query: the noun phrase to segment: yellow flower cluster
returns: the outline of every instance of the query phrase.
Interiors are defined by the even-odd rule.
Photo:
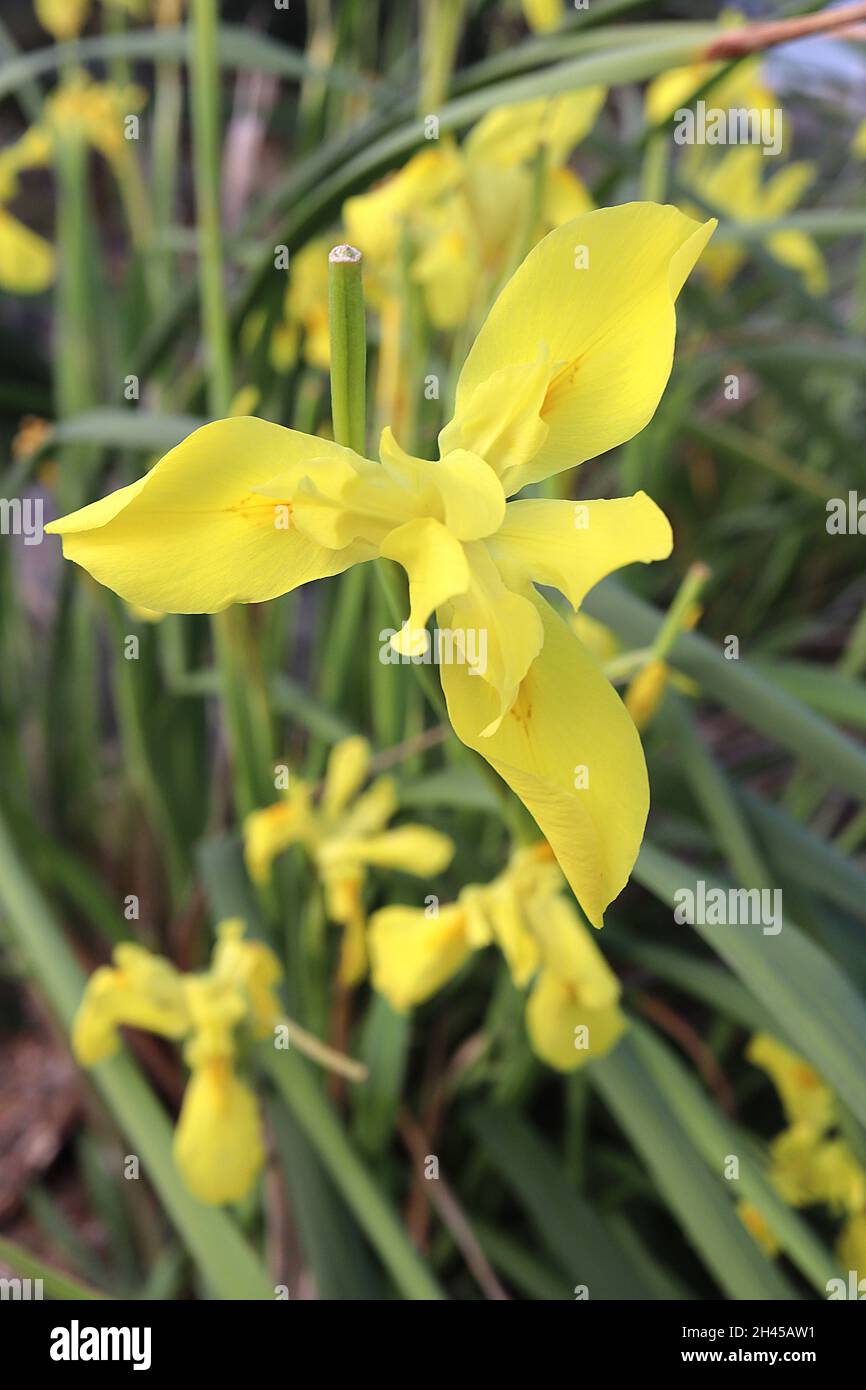
[[[786,1203],[797,1208],[822,1204],[846,1218],[837,1239],[836,1254],[844,1270],[857,1270],[866,1277],[866,1173],[844,1140],[836,1134],[837,1118],[835,1096],[810,1065],[768,1034],[757,1034],[751,1039],[746,1054],[749,1060],[769,1075],[779,1095],[789,1125],[771,1142],[769,1178]],[[742,1202],[739,1210],[747,1226],[769,1255],[777,1253],[779,1244],[761,1214],[748,1203]]]
[[[783,217],[798,205],[815,180],[816,166],[805,161],[790,162],[772,174],[767,171],[773,163],[759,144],[739,144],[725,148],[701,143],[686,147],[679,172],[683,180],[712,211],[724,213],[734,223],[769,221]],[[746,112],[775,121],[779,112],[779,100],[763,83],[759,56],[740,62],[726,73],[724,63],[700,63],[669,70],[650,82],[645,93],[645,116],[653,126],[670,118],[678,110],[689,107],[711,80],[705,99],[708,107],[729,112]],[[826,292],[828,281],[825,261],[815,239],[792,228],[771,233],[761,241],[765,250],[783,266],[799,273],[808,292],[817,295]],[[709,247],[700,267],[714,288],[721,289],[729,284],[750,258],[746,247],[733,239]],[[745,21],[736,11],[726,11],[722,17],[724,27],[736,27]],[[783,113],[782,146],[785,142]]]
[[[515,852],[505,871],[489,884],[464,887],[457,902],[432,910],[390,905],[373,915],[369,929],[373,985],[396,1010],[405,1012],[432,996],[460,969],[472,951],[494,942],[503,952],[516,988],[531,986],[526,1007],[526,1026],[533,1049],[542,1060],[558,1070],[570,1071],[607,1052],[621,1036],[626,1023],[619,1007],[620,986],[570,900],[562,894],[564,880],[548,845],[543,841]]]
[[[255,1092],[237,1073],[236,1065],[242,1043],[269,1035],[282,1014],[275,988],[283,973],[275,954],[262,942],[244,940],[244,923],[233,918],[220,924],[209,970],[195,974],[182,974],[168,961],[133,943],[121,944],[113,952],[113,965],[98,968],[90,978],[73,1026],[72,1041],[75,1055],[81,1066],[94,1066],[118,1051],[120,1026],[138,1027],[174,1040],[186,1039],[184,1057],[191,1070],[174,1138],[174,1160],[189,1189],[204,1203],[219,1205],[239,1200],[252,1188],[264,1160],[262,1128]]]
[[[313,785],[293,777],[284,797],[274,805],[247,816],[244,826],[245,856],[250,876],[259,883],[268,881],[274,859],[293,844],[301,844],[313,862],[325,894],[327,915],[345,929],[339,977],[350,986],[362,979],[367,968],[366,919],[363,903],[363,887],[368,868],[396,869],[417,876],[433,875],[447,868],[454,854],[454,844],[448,837],[431,828],[411,823],[387,829],[398,808],[397,786],[391,777],[378,777],[363,794],[361,789],[370,771],[371,751],[367,740],[355,736],[339,742],[331,752],[321,793],[316,799]]]
[[[607,95],[604,87],[593,88],[496,108],[475,125],[461,146],[448,139],[414,156],[403,168],[367,193],[348,199],[342,210],[348,239],[362,251],[372,272],[366,281],[371,299],[387,319],[390,303],[401,294],[401,274],[408,261],[408,278],[422,288],[429,320],[437,329],[452,330],[479,317],[499,282],[545,233],[593,207],[582,181],[565,163],[593,125]],[[528,225],[526,209],[533,215]]]

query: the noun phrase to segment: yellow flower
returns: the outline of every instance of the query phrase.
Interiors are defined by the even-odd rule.
[[[559,28],[562,23],[564,15],[563,0],[522,0],[522,7],[527,24],[534,32],[550,32]]]
[[[314,803],[312,788],[299,779],[293,779],[284,800],[248,816],[244,824],[245,857],[250,874],[256,883],[268,880],[274,858],[295,842],[303,845],[313,861],[325,891],[327,915],[345,929],[340,979],[354,985],[366,972],[365,917],[361,892],[368,867],[391,868],[418,876],[435,875],[448,866],[454,853],[454,844],[447,836],[419,824],[407,824],[390,830],[386,827],[398,808],[396,786],[391,778],[377,778],[365,793],[358,795],[369,771],[371,753],[367,740],[354,736],[337,744],[331,752],[321,797]]]
[[[51,140],[56,141],[72,136],[85,141],[99,151],[110,162],[117,165],[131,156],[131,142],[126,139],[124,131],[125,118],[141,110],[147,99],[146,88],[132,84],[122,86],[109,82],[94,81],[85,71],[79,71],[53,90],[45,102],[44,128]]]
[[[121,1043],[117,1029],[122,1025],[145,1029],[172,1038],[181,1038],[190,1026],[182,978],[169,962],[132,943],[116,946],[113,955],[114,966],[99,967],[88,981],[84,996],[73,1024],[72,1043],[76,1058],[84,1066],[94,1065],[115,1053]]]
[[[41,26],[59,42],[72,40],[78,36],[87,20],[90,9],[90,0],[34,0],[34,6],[37,18]]]
[[[254,1091],[237,1077],[229,1061],[218,1059],[206,1063],[194,1070],[186,1090],[174,1137],[174,1160],[190,1191],[202,1201],[211,1205],[220,1205],[241,1200],[255,1183],[265,1157],[260,1116]]]
[[[753,1204],[741,1199],[737,1204],[737,1211],[741,1219],[751,1235],[769,1257],[775,1257],[779,1252],[781,1248],[778,1241],[762,1213]]]
[[[535,584],[558,588],[576,609],[592,585],[624,564],[666,557],[673,543],[668,521],[647,495],[580,503],[540,499],[508,501],[524,487],[614,448],[637,433],[653,415],[670,373],[675,335],[674,301],[716,224],[699,225],[673,207],[639,203],[589,212],[549,234],[530,254],[496,300],[464,364],[457,386],[455,415],[440,434],[438,463],[411,457],[383,430],[378,464],[338,445],[253,418],[216,421],[191,434],[142,479],[45,528],[63,536],[64,553],[129,602],[168,612],[214,612],[236,602],[260,602],[381,555],[401,563],[409,578],[409,619],[391,643],[403,655],[421,651],[427,619],[435,612],[439,629],[480,638],[439,663],[451,723],[462,741],[483,755],[525,803],[555,853],[587,917],[596,926],[628,878],[642,838],[648,807],[647,771],[635,726],[599,668]]]
[[[515,853],[504,872],[488,885],[470,885],[462,891],[458,901],[430,915],[429,910],[390,906],[374,914],[369,927],[373,985],[397,1011],[407,1011],[434,994],[459,970],[472,951],[494,941],[503,952],[516,987],[531,985],[526,1008],[526,1023],[531,1045],[539,1057],[557,1070],[569,1071],[610,1050],[622,1034],[626,1022],[619,1008],[619,983],[568,899],[562,896],[563,880],[547,845],[543,842]]]
[[[788,1204],[797,1207],[823,1203],[838,1211],[855,1212],[866,1206],[866,1175],[843,1140],[836,1138],[826,1139],[807,1123],[801,1122],[790,1127],[775,1138],[770,1147],[771,1160],[770,1179]]]
[[[753,1036],[746,1049],[747,1059],[766,1072],[772,1081],[779,1095],[787,1118],[791,1125],[803,1124],[822,1134],[833,1123],[834,1103],[832,1093],[809,1064],[768,1034],[761,1033]]]
[[[410,242],[411,278],[424,288],[427,312],[434,327],[448,330],[466,322],[475,306],[484,302],[526,238],[525,209],[531,203],[536,175],[531,163],[540,155],[544,162],[538,227],[532,230],[532,239],[592,208],[591,198],[576,174],[562,166],[593,125],[607,95],[604,88],[598,87],[496,108],[475,125],[460,148],[449,142],[415,155],[403,169],[366,194],[347,200],[343,210],[347,233],[375,269],[372,281],[374,301],[381,303],[398,290],[406,234]]]
[[[866,158],[866,119],[859,126],[852,141],[851,150],[855,157],[863,159]]]
[[[264,1160],[261,1124],[254,1092],[234,1072],[239,1037],[261,1038],[270,1033],[282,1012],[274,990],[282,974],[278,959],[264,943],[244,940],[244,923],[235,919],[220,923],[209,971],[183,976],[167,961],[130,942],[114,949],[114,967],[101,967],[90,978],[73,1025],[72,1046],[81,1065],[90,1066],[113,1054],[119,1046],[118,1026],[129,1025],[175,1039],[186,1038],[184,1057],[192,1072],[183,1101],[174,1140],[174,1160],[191,1192],[208,1204],[220,1204],[240,1200],[252,1186]]]
[[[433,995],[456,974],[471,952],[465,908],[457,903],[442,907],[435,915],[428,915],[425,910],[401,906],[386,907],[375,913],[371,920],[369,939],[373,983],[376,990],[385,996],[396,1011],[407,1012]]]
[[[20,222],[5,207],[16,197],[19,189],[19,174],[26,169],[46,165],[51,146],[39,128],[33,127],[11,145],[0,152],[0,289],[13,293],[41,293],[51,284],[55,273],[55,253],[50,243]]]
[[[708,205],[725,213],[735,222],[748,223],[779,218],[796,207],[816,177],[815,165],[804,161],[790,162],[765,180],[766,162],[759,146],[749,145],[731,148],[719,159],[702,158],[690,166],[688,178],[695,190]],[[767,235],[763,240],[764,247],[780,264],[800,273],[807,291],[816,295],[824,293],[828,283],[826,266],[822,253],[813,238],[797,230],[782,230]],[[725,288],[749,258],[747,248],[734,241],[726,241],[708,249],[702,268],[715,288]]]
[[[59,42],[75,39],[81,32],[89,16],[91,8],[90,0],[34,0],[35,12],[41,26]],[[146,13],[147,0],[102,0],[108,7],[125,11],[135,17]]]
[[[265,1037],[271,1032],[282,1011],[275,989],[282,976],[280,964],[273,952],[263,942],[244,940],[244,923],[239,919],[229,919],[217,927],[217,944],[213,953],[212,970],[216,979],[237,983],[245,993],[254,1036]]]

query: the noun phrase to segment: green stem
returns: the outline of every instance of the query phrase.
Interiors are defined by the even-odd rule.
[[[328,287],[332,413],[335,441],[364,456],[365,448],[366,394],[366,335],[362,275],[362,258],[360,250],[342,243],[329,252]]]
[[[15,1243],[0,1236],[0,1261],[24,1278],[41,1280],[43,1290],[49,1299],[61,1301],[98,1300],[105,1298],[105,1294],[46,1264]]]
[[[231,397],[231,368],[228,327],[222,270],[223,254],[220,218],[219,180],[219,135],[217,37],[217,12],[215,0],[193,0],[192,99],[193,154],[198,225],[200,238],[199,281],[207,362],[208,399],[212,416],[221,417],[228,413]]]
[[[288,1051],[276,1052],[272,1046],[263,1046],[260,1051],[261,1065],[274,1082],[288,1107],[306,1134],[321,1161],[403,1295],[411,1300],[441,1300],[444,1294],[417,1254],[378,1186],[352,1148],[332,1109],[314,1080],[308,1064]]]

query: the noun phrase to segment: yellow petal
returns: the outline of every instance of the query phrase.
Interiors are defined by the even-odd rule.
[[[594,204],[589,192],[582,180],[569,168],[550,170],[545,180],[542,207],[542,221],[549,227],[557,227],[593,209]]]
[[[652,659],[636,674],[629,684],[624,697],[624,703],[637,728],[642,731],[648,726],[657,711],[665,692],[670,674],[670,669],[665,661],[658,659]]]
[[[399,802],[396,785],[391,777],[380,777],[357,799],[340,821],[339,832],[342,837],[356,838],[377,833],[384,828],[395,813]]]
[[[505,956],[514,983],[517,988],[524,988],[538,968],[540,957],[539,943],[528,926],[521,894],[517,891],[513,877],[506,873],[500,882],[493,885],[484,898],[484,907],[493,937]]]
[[[571,1071],[608,1052],[618,1041],[625,1029],[626,1021],[617,1004],[594,1009],[581,1002],[575,987],[552,970],[544,968],[539,975],[528,998],[526,1009],[526,1025],[533,1049],[539,1057],[557,1070]]]
[[[357,794],[368,775],[371,757],[370,745],[367,740],[358,735],[342,740],[333,747],[329,756],[322,799],[322,809],[326,818],[334,820]]]
[[[229,919],[217,925],[217,944],[213,952],[212,969],[215,976],[239,983],[246,993],[254,1035],[264,1037],[270,1032],[283,1011],[275,989],[283,974],[281,964],[273,951],[262,941],[244,939],[245,924],[239,919]]]
[[[463,546],[443,524],[431,518],[417,518],[392,531],[381,546],[382,555],[398,562],[406,570],[409,580],[410,611],[408,619],[400,631],[390,639],[396,651],[409,655],[422,655],[427,647],[426,624],[430,614],[446,600],[465,591],[469,584],[469,567]]]
[[[439,873],[447,867],[453,856],[455,847],[449,837],[428,827],[414,824],[407,824],[366,839],[360,839],[334,845],[334,853],[347,863],[394,869],[422,877]],[[326,844],[322,853],[326,862],[329,848]]]
[[[762,1213],[756,1207],[744,1200],[740,1200],[737,1204],[737,1213],[751,1235],[769,1257],[773,1257],[779,1253],[780,1245]]]
[[[770,1035],[761,1033],[753,1036],[745,1050],[748,1060],[766,1072],[777,1090],[787,1117],[792,1124],[800,1122],[809,1124],[816,1130],[822,1131],[831,1125],[835,1106],[832,1093],[811,1066],[800,1057]]]
[[[455,647],[462,657],[471,686],[485,686],[485,698],[478,707],[490,712],[489,720],[480,726],[480,732],[486,736],[494,732],[504,714],[514,704],[520,684],[542,647],[543,629],[536,609],[528,597],[507,587],[484,542],[472,542],[465,547],[470,569],[470,582],[466,592],[443,606],[438,620],[440,629],[453,633]],[[439,656],[442,669],[453,669],[452,663]]]
[[[84,1066],[93,1065],[114,1053],[120,1045],[118,1030],[121,1025],[144,1029],[172,1038],[182,1038],[191,1025],[181,976],[169,962],[132,943],[125,943],[115,948],[113,955],[114,966],[100,966],[89,979],[73,1024],[72,1043],[76,1059]]]
[[[76,38],[85,24],[90,8],[90,0],[34,0],[35,12],[41,26],[51,34],[55,40],[62,42]]]
[[[319,461],[324,472],[358,458],[351,451],[251,416],[221,420],[202,427],[169,452],[143,479],[45,527],[47,531],[63,536],[64,554],[131,603],[163,612],[214,612],[236,602],[260,602],[277,596],[311,580],[339,573],[376,552],[359,542],[334,552],[319,545],[300,532],[291,515],[292,497],[275,498],[256,491],[293,466],[315,478]]]
[[[221,1205],[241,1200],[252,1188],[264,1161],[265,1155],[257,1100],[251,1089],[238,1079],[228,1062],[214,1061],[194,1070],[187,1086],[174,1138],[174,1158],[187,1186],[194,1195],[209,1205]]]
[[[442,665],[441,675],[451,721],[460,739],[485,757],[527,806],[549,844],[588,919],[600,927],[605,907],[624,887],[640,847],[649,805],[647,775],[639,737],[622,703],[589,654],[548,603],[535,594],[531,598],[543,625],[543,649],[522,680],[516,701],[492,736],[482,738],[480,730],[500,713],[495,693],[459,665]]]
[[[467,936],[465,914],[459,906],[451,905],[441,909],[436,917],[428,917],[424,910],[395,906],[386,908],[374,914],[370,922],[369,945],[374,989],[386,997],[395,1010],[405,1012],[424,1001],[438,990],[460,969],[470,952]]]
[[[273,860],[291,845],[308,840],[312,826],[312,815],[309,790],[302,782],[294,781],[287,797],[269,807],[252,812],[245,819],[243,825],[244,851],[247,870],[255,883],[264,883],[269,879]]]
[[[538,32],[550,32],[559,28],[563,20],[563,5],[562,0],[522,0],[522,7],[527,23],[532,30]]]
[[[673,359],[676,297],[716,225],[713,220],[701,225],[671,206],[634,203],[587,212],[553,231],[533,249],[496,300],[466,360],[458,382],[454,421],[443,432],[448,448],[461,447],[487,457],[474,436],[472,421],[473,397],[497,374],[521,367],[528,372],[547,354],[547,385],[537,416],[549,430],[539,446],[511,465],[503,482],[508,493],[615,447],[637,433],[652,417],[667,381]],[[507,414],[510,402],[503,391],[500,408]]]
[[[549,162],[554,167],[562,163],[590,130],[606,97],[606,88],[593,86],[551,98],[543,98],[497,107],[486,115],[472,128],[463,146],[466,157],[473,162],[489,162],[506,167],[530,161],[541,146],[546,149]]]
[[[0,207],[0,288],[12,293],[41,293],[52,283],[55,273],[55,253],[50,243],[21,223],[4,209]]]
[[[551,500],[527,500],[508,503],[502,527],[488,545],[497,563],[520,576],[559,590],[577,610],[589,590],[604,577],[627,564],[665,559],[671,552],[673,541],[670,523],[655,503],[642,491],[630,497],[576,503]]]

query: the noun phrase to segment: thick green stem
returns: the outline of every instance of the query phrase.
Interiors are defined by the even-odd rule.
[[[192,101],[193,149],[198,227],[200,236],[199,281],[207,362],[208,399],[212,416],[227,415],[231,398],[231,369],[228,327],[222,269],[223,262],[219,190],[219,135],[217,37],[217,12],[215,0],[193,0]]]
[[[332,414],[335,441],[363,455],[365,450],[366,394],[366,334],[362,277],[362,257],[360,251],[346,244],[333,247],[329,255],[328,288]]]

